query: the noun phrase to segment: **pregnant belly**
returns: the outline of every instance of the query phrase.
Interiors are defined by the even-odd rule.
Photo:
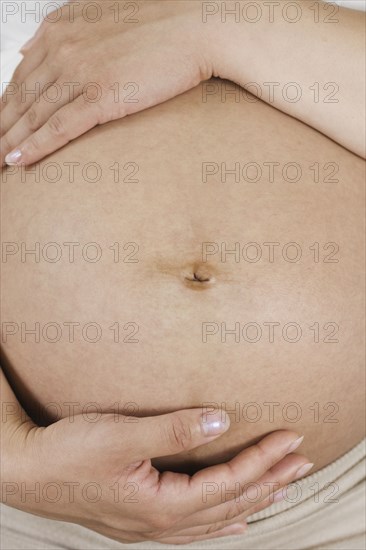
[[[279,428],[294,429],[305,436],[304,450],[318,469],[346,451],[363,436],[363,423],[354,419],[363,417],[362,316],[362,161],[312,130],[262,104],[201,104],[199,88],[168,103],[94,131],[41,163],[38,181],[33,172],[7,171],[1,184],[4,215],[2,337],[6,371],[24,406],[40,422],[46,424],[60,417],[82,414],[92,423],[103,410],[134,416],[156,414],[191,407],[203,407],[209,414],[216,406],[227,409],[233,425],[225,436],[200,449],[156,461],[157,465],[190,471],[226,459],[266,433]],[[282,172],[263,174],[269,162],[282,166],[294,161],[302,166],[303,178],[295,184],[285,179]],[[336,159],[339,172],[338,183],[314,182],[312,165],[323,167]],[[239,183],[235,175],[223,177],[223,161],[232,167],[240,163]],[[257,164],[262,170],[261,185],[247,182]],[[273,142],[273,129],[280,126],[278,139]],[[246,127],[237,124],[239,116],[246,120]],[[56,184],[49,180],[61,171]]]

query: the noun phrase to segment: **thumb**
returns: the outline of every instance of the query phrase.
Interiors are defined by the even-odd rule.
[[[209,443],[227,431],[230,425],[230,419],[226,412],[221,409],[205,411],[201,408],[183,410],[158,416],[137,418],[137,422],[130,424],[128,443],[132,457],[137,461],[176,454]]]

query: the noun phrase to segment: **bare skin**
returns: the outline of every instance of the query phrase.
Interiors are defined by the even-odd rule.
[[[359,155],[365,156],[365,70],[365,14],[320,2],[298,1],[291,5],[285,0],[274,3],[258,2],[253,6],[243,1],[234,4],[179,0],[135,1],[130,6],[108,0],[99,1],[100,15],[98,21],[90,21],[84,12],[89,2],[85,1],[68,4],[43,22],[35,36],[22,50],[24,57],[1,100],[2,116],[0,133],[2,140],[0,163],[29,165],[43,158],[96,125],[120,118],[164,101],[195,86],[201,81],[217,76],[236,82],[268,103],[310,125]],[[116,6],[121,7],[116,17]]]
[[[133,414],[147,416],[215,403],[228,410],[232,425],[225,435],[207,445],[155,462],[160,467],[191,471],[226,460],[267,433],[280,429],[294,429],[305,436],[302,452],[320,469],[355,445],[363,437],[363,302],[362,285],[363,161],[319,133],[266,105],[228,98],[223,104],[218,93],[202,103],[202,85],[185,94],[154,108],[94,130],[40,163],[41,175],[37,184],[29,173],[22,184],[20,168],[10,168],[2,185],[4,243],[59,243],[64,255],[56,264],[29,256],[22,264],[19,253],[9,254],[3,265],[3,321],[17,323],[20,329],[3,344],[7,376],[26,409],[47,423],[70,414],[69,402],[79,403],[74,412],[80,412],[86,403],[95,402],[105,412],[136,403]],[[202,182],[203,162],[214,165],[256,162],[262,167],[262,179],[256,183],[228,176],[223,184],[220,171]],[[264,258],[255,263],[228,255],[224,263],[218,253],[202,258],[202,243],[227,243],[227,249],[250,242],[259,243]],[[30,334],[21,343],[21,322],[29,328],[54,321],[64,328],[61,340],[53,345],[41,337],[38,344]],[[230,328],[255,321],[263,331],[259,342],[235,341],[233,334],[222,343],[221,322]],[[104,255],[96,264],[84,260],[76,247],[74,263],[70,263],[64,242],[99,243]],[[83,340],[80,328],[75,329],[75,341],[70,343],[64,322],[99,323],[104,335],[95,344]],[[87,162],[99,162],[104,177],[94,184],[81,178],[81,169]],[[299,262],[284,261],[281,250],[289,241],[299,243],[303,255]],[[293,161],[302,166],[302,177],[297,183],[284,181],[282,168]],[[298,323],[303,334],[297,343],[284,340],[282,330],[287,323]],[[52,185],[41,169],[52,161],[61,167],[61,179]],[[203,343],[203,322],[220,329]],[[278,242],[273,263],[269,261],[266,242]],[[71,183],[65,162],[80,162]],[[121,261],[115,264],[112,244],[121,242]],[[120,343],[114,342],[111,325],[120,322]],[[278,163],[271,183],[264,163]],[[268,336],[268,322],[278,323],[272,344]],[[121,166],[121,181],[115,184],[114,162]],[[314,164],[320,166],[320,182],[314,182]],[[319,243],[320,262],[314,261],[314,243]],[[314,341],[315,323],[319,323],[319,342]],[[329,243],[339,244],[339,251],[323,247]],[[58,404],[40,413],[39,405]],[[340,171],[329,181],[335,162]],[[124,243],[137,243],[140,250],[130,246],[123,251]],[[268,403],[274,404],[274,418],[270,418]],[[138,339],[137,343],[121,342],[125,337]],[[255,249],[247,249],[247,257],[255,255]],[[232,411],[238,403],[240,418]],[[251,422],[257,410],[261,419]],[[337,258],[337,264],[323,260]],[[255,408],[244,408],[254,402]]]
[[[162,473],[152,466],[150,458],[162,453],[172,455],[208,443],[230,427],[229,417],[221,410],[218,417],[205,418],[199,409],[179,411],[170,414],[136,419],[118,414],[101,414],[97,421],[90,422],[82,415],[62,419],[45,428],[37,427],[25,413],[19,414],[19,404],[1,370],[1,436],[4,447],[1,466],[1,502],[24,511],[47,518],[76,523],[122,542],[152,540],[163,543],[184,544],[205,539],[245,533],[246,517],[271,505],[281,494],[281,488],[303,476],[312,467],[303,456],[293,453],[301,444],[302,438],[292,431],[278,431],[268,435],[257,444],[241,452],[230,462],[202,470],[193,476],[169,472]],[[53,487],[58,486],[58,498],[50,500],[47,487]],[[85,492],[90,485],[98,491],[98,499]],[[27,491],[36,487],[39,491],[39,498]],[[222,488],[212,492],[212,487]]]

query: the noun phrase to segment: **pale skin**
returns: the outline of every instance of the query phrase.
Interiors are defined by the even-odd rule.
[[[61,9],[62,17],[55,22],[44,22],[34,38],[23,49],[24,59],[17,69],[1,102],[2,163],[29,165],[51,153],[96,125],[120,118],[164,101],[195,86],[201,81],[216,76],[234,81],[279,109],[317,129],[360,156],[365,156],[364,122],[365,118],[365,13],[327,5],[323,2],[298,1],[296,12],[287,12],[287,1],[282,0],[270,8],[264,4],[256,23],[245,21],[256,19],[254,13],[243,14],[243,5],[235,16],[226,15],[216,2],[184,1],[140,1],[134,3],[136,13],[130,14],[123,11],[116,17],[115,2],[107,1],[100,2],[102,15],[98,23],[93,24],[84,17],[83,1]],[[133,102],[126,101],[126,96],[138,90]],[[35,94],[25,94],[24,90],[33,90],[39,84]],[[54,83],[54,92],[46,91]],[[296,88],[286,86],[295,82]],[[98,87],[88,85],[95,82]],[[294,96],[302,99],[293,101]]]
[[[209,442],[229,428],[230,421],[223,411],[218,417],[220,426],[215,436],[206,436],[207,423],[199,409],[181,411],[172,414],[129,422],[125,417],[105,413],[97,423],[89,423],[80,415],[75,417],[71,424],[67,418],[46,428],[38,428],[21,409],[1,370],[2,428],[2,439],[5,443],[5,451],[2,463],[2,502],[43,517],[77,523],[121,542],[133,542],[153,540],[163,543],[181,544],[245,532],[247,516],[274,503],[274,494],[288,483],[305,474],[311,467],[305,457],[293,453],[303,440],[294,432],[280,430],[268,436],[260,442],[239,454],[230,462],[202,470],[194,476],[166,472],[162,474],[152,466],[150,458],[163,454],[175,454]],[[71,500],[69,492],[53,505],[42,499],[37,503],[20,498],[20,492],[13,488],[25,482],[29,488],[38,483],[42,487],[49,483],[82,486],[92,481],[102,489],[103,499],[91,504],[76,491]],[[203,499],[205,485],[225,485],[225,491]],[[255,494],[244,491],[246,485],[255,479],[261,492],[261,500],[255,501]],[[242,495],[238,489],[238,484],[242,485]]]
[[[111,468],[114,467],[116,459],[118,461],[117,476],[124,475],[124,469],[120,470],[125,451],[125,443],[130,438],[136,439],[136,447],[141,448],[141,454],[132,457],[130,452],[126,455],[126,466],[133,461],[145,460],[142,467],[147,469],[151,467],[148,459],[166,454],[165,463],[162,461],[163,466],[172,464],[176,466],[181,462],[187,462],[188,454],[196,466],[202,466],[203,462],[216,464],[222,460],[227,460],[236,454],[236,447],[249,445],[254,440],[257,440],[273,429],[279,429],[292,426],[283,426],[283,423],[262,427],[259,431],[258,425],[246,426],[244,430],[236,425],[226,435],[226,442],[220,442],[221,438],[215,442],[212,440],[206,451],[206,445],[197,448],[197,445],[201,445],[207,441],[202,441],[202,436],[193,437],[191,442],[186,443],[182,450],[182,441],[177,442],[178,447],[171,448],[171,437],[166,445],[166,439],[160,440],[156,434],[162,432],[160,426],[167,422],[169,427],[167,433],[174,431],[171,429],[173,417],[157,417],[155,420],[147,419],[146,423],[141,418],[138,424],[113,424],[113,427],[107,417],[101,424],[85,426],[85,423],[81,422],[74,427],[62,420],[45,429],[39,428],[32,423],[25,423],[21,429],[18,429],[19,424],[16,424],[17,444],[6,446],[9,449],[9,462],[12,461],[15,454],[18,453],[21,446],[26,452],[24,454],[28,460],[17,466],[19,468],[18,479],[35,480],[40,475],[38,463],[33,456],[39,453],[47,458],[41,462],[52,465],[50,471],[43,471],[41,483],[56,479],[70,479],[73,475],[76,479],[80,479],[80,465],[84,471],[90,455],[90,450],[87,444],[84,450],[78,447],[76,452],[74,442],[76,437],[79,442],[87,429],[88,437],[93,438],[93,450],[103,440],[100,479],[102,485],[113,481],[113,479],[106,480],[105,451],[106,429],[110,430],[110,440],[113,441],[110,460]],[[247,504],[235,505],[229,509],[228,506],[234,503],[215,502],[213,507],[211,502],[206,508],[211,508],[202,510],[201,492],[198,506],[198,492],[192,492],[192,498],[182,504],[182,488],[193,478],[188,478],[186,475],[171,477],[170,475],[163,477],[167,493],[164,495],[164,502],[168,504],[165,518],[163,514],[162,519],[157,515],[158,505],[155,510],[149,504],[149,509],[152,509],[152,517],[144,524],[142,518],[140,524],[136,519],[138,517],[135,507],[132,508],[132,519],[125,519],[129,517],[129,513],[124,511],[122,513],[120,508],[115,508],[113,503],[111,509],[108,506],[112,504],[107,502],[105,504],[109,515],[116,513],[117,515],[111,524],[106,524],[105,515],[95,517],[95,509],[84,509],[85,504],[80,501],[73,512],[70,511],[70,506],[67,506],[67,512],[61,507],[56,511],[43,508],[28,510],[35,513],[69,521],[75,521],[121,541],[156,540],[161,542],[187,543],[193,540],[200,540],[201,537],[212,537],[215,531],[220,531],[224,526],[226,530],[217,533],[219,535],[224,535],[243,532],[245,528],[245,517],[260,508],[270,504],[264,495],[264,500],[253,508],[247,508]],[[232,460],[236,461],[236,465],[240,467],[240,475],[236,469],[226,481],[229,487],[231,483],[239,480],[244,484],[249,481],[276,479],[281,487],[296,478],[296,472],[299,467],[309,462],[309,459],[302,456],[288,455],[284,458],[284,446],[287,450],[290,439],[292,442],[298,438],[298,435],[291,431],[280,431],[271,436],[272,439],[267,438],[260,444],[268,445],[268,452],[263,456],[263,462],[255,462],[257,468],[248,474],[248,468],[253,468],[253,455],[248,454],[248,452],[256,453],[256,447],[248,447],[247,454],[241,454]],[[356,443],[362,435],[362,427],[352,422],[352,417],[362,415],[362,406],[358,398],[352,397],[352,404],[347,398],[343,404],[344,396],[341,390],[342,384],[330,388],[325,400],[335,400],[337,403],[342,401],[342,421],[341,426],[338,426],[337,436],[332,440],[329,426],[320,426],[320,432],[316,431],[314,425],[303,423],[301,433],[305,431],[310,436],[308,447],[306,447],[306,455],[312,460],[316,460],[317,467],[324,465]],[[189,385],[181,384],[176,394],[169,395],[162,387],[159,402],[159,407],[156,407],[155,399],[150,402],[149,392],[144,393],[144,388],[139,389],[136,398],[148,412],[156,414],[160,406],[162,413],[174,409],[173,405],[178,403],[181,408],[196,407],[195,411],[175,413],[182,414],[184,418],[183,426],[187,426],[183,431],[184,434],[191,433],[192,429],[188,429],[192,421],[193,433],[199,433],[197,419],[197,409],[200,410],[202,401],[212,400],[219,402],[227,400],[225,393],[221,393],[220,382],[216,385],[198,381],[194,396],[187,399]],[[357,242],[357,234],[360,226],[359,212],[356,205],[359,203],[362,168],[360,163],[361,161],[352,155],[332,144],[328,140],[319,141],[320,148],[323,151],[319,160],[328,161],[340,155],[344,171],[350,175],[355,186],[355,195],[350,199],[349,208],[353,208],[354,223],[352,228],[346,228],[348,239]],[[96,130],[91,138],[94,141],[75,143],[76,149],[66,152],[66,156],[52,157],[62,164],[63,160],[69,160],[75,154],[78,158],[89,160],[88,153],[91,149],[94,151],[93,155],[100,159],[103,158],[107,164],[117,158],[123,160],[121,157],[121,145],[126,142],[126,134],[123,134],[122,126],[113,126],[113,139],[107,140],[106,143],[116,143],[114,150],[105,151],[105,138],[103,136],[103,129],[101,133]],[[24,381],[18,384],[25,402],[31,403],[38,390],[32,381],[34,370],[31,367],[27,374],[22,361],[21,346],[11,346],[5,349],[5,353],[11,358],[8,371],[13,379],[14,372],[21,374],[20,380]],[[194,237],[195,242],[198,242],[206,237],[203,230],[209,224],[211,219],[218,215],[217,206],[214,206],[213,197],[210,200],[206,194],[205,202],[201,204],[201,208],[191,205],[191,212],[195,220],[192,224],[195,227]],[[172,199],[179,197],[178,187],[168,185],[173,181],[172,177],[177,177],[174,170],[172,174],[168,170],[163,171],[163,181],[159,183],[161,172],[159,172],[160,166],[164,165],[164,155],[159,158],[158,154],[155,170],[153,169],[154,157],[148,158],[146,161],[151,174],[157,174],[157,185],[161,185],[160,196],[164,196],[167,189]],[[261,368],[253,362],[249,367],[252,370],[249,379],[250,392],[252,392],[256,399],[258,394],[257,390],[260,391],[264,401],[268,397],[269,399],[277,399],[272,390],[264,394],[267,375],[261,375]],[[165,243],[165,251],[170,251],[173,260],[156,268],[156,264],[150,272],[161,277],[162,274],[173,274],[181,271],[181,258],[177,258],[173,239]],[[339,133],[339,140],[348,139],[349,148],[360,154],[360,143],[351,142],[355,139],[357,141],[362,132],[354,132],[354,125],[348,133],[348,125],[359,124],[359,117],[347,117],[345,132],[341,135],[346,136],[341,138]],[[59,470],[55,470],[54,465],[58,463],[53,457],[58,456],[58,446],[61,441],[63,447],[70,441],[70,469],[64,478],[65,464],[59,465]],[[26,211],[36,213],[37,216],[43,210],[45,214],[51,208],[53,198],[50,197],[50,203],[37,206],[31,194],[28,196],[25,188],[22,204]],[[362,387],[361,375],[358,367],[359,334],[354,334],[354,356],[350,362],[353,369],[352,378],[357,389]],[[150,210],[152,212],[152,219],[159,219],[162,214],[169,215],[167,210],[161,210],[161,203],[157,199],[159,191],[157,187],[155,199],[156,201],[148,200],[148,209],[145,212],[139,211],[138,219],[145,219]],[[63,393],[65,389],[57,378],[48,380],[49,395],[42,393],[46,401],[54,396],[61,402],[65,401],[66,393]],[[111,395],[107,395],[115,384],[115,371],[112,365],[109,378],[111,386],[108,390],[108,374],[103,370],[99,374],[96,369],[95,374],[104,378],[106,395],[102,395],[98,389],[98,399],[105,404]],[[93,396],[94,389],[86,384],[82,373],[80,373],[79,383],[74,384],[76,395],[83,400],[87,401]],[[171,121],[169,118],[169,105],[157,114],[161,116],[167,132],[171,132],[173,136],[181,126],[182,121],[174,122],[174,116]],[[141,150],[139,147],[139,140],[137,139],[135,144],[128,143],[131,147],[127,154],[126,161],[131,154],[137,156],[141,155],[146,160],[146,153],[155,141],[151,133],[150,133],[152,141],[149,142],[149,137],[145,143],[146,148]],[[201,113],[196,110],[197,121],[192,122],[192,136],[210,123],[213,112],[209,112],[206,119],[201,117]],[[13,269],[11,267],[8,273],[14,282],[14,295],[9,292],[9,302],[16,302],[18,294],[18,304],[24,307],[24,300],[23,303],[19,293],[21,286],[14,277]],[[254,143],[258,143],[259,136],[255,139],[255,127],[252,120],[252,128],[246,117],[247,133],[244,134],[244,142],[252,138],[254,145],[252,145],[251,155],[254,156],[258,153]],[[5,237],[5,240],[23,239],[19,217],[16,216],[12,225],[16,232]],[[233,117],[231,124],[234,126],[238,115],[232,110],[231,115],[225,114],[223,110],[216,121],[215,128],[220,129],[221,123],[223,131],[225,129],[224,121],[226,116]],[[182,152],[192,158],[192,151],[188,148],[185,150],[182,148],[185,142],[183,137],[183,142],[169,153],[175,155],[176,162],[181,158]],[[176,104],[178,106],[188,105],[190,113],[191,106],[199,101],[200,94],[196,93]],[[29,269],[22,273],[22,285],[25,286],[24,277],[29,276],[28,284],[33,287],[38,273]],[[290,135],[293,130],[293,135],[298,137],[301,133],[298,127],[292,127],[285,117],[281,122]],[[330,449],[319,448],[318,441],[314,436],[318,436],[321,431],[330,443]],[[268,123],[268,112],[254,111],[257,120],[261,120],[264,127],[268,123],[268,128],[271,128],[271,123]],[[168,350],[167,355],[160,358],[163,364],[168,364],[171,361],[172,367],[171,376],[175,368],[177,373],[181,372],[181,367],[178,365],[175,367]],[[239,211],[235,214],[235,206],[238,198],[233,196],[233,203],[230,200],[225,203],[225,208],[233,212],[234,222],[236,215],[239,216]],[[198,477],[198,485],[208,478],[212,481],[212,470],[202,470]],[[221,483],[225,476],[226,467],[224,465],[214,467],[217,468],[214,474]],[[240,374],[240,364],[235,362],[239,358],[234,350],[231,362],[237,377]],[[133,467],[133,478],[138,483],[141,482],[141,476],[144,473],[140,467]],[[359,312],[355,304],[359,302],[355,299],[355,302],[346,306],[349,307],[354,319],[359,319]],[[333,197],[335,212],[341,213],[341,194]],[[214,158],[217,158],[218,151],[210,149],[210,142],[202,140],[203,147],[205,147],[208,156],[213,150]],[[189,219],[187,226],[184,225],[183,211],[176,209],[175,216],[183,221],[183,230],[191,228]],[[115,457],[115,440],[121,438],[124,444],[122,449],[118,449],[118,458]],[[193,171],[188,174],[188,181],[186,181],[189,191],[194,197],[195,189],[193,185],[189,187],[190,176],[195,177],[197,174]],[[6,391],[3,401],[10,402],[16,398],[9,388]],[[48,222],[45,216],[40,227],[43,228],[44,235],[49,235]],[[356,288],[358,278],[357,264],[352,269],[354,279],[351,284]],[[311,139],[320,139],[316,134],[305,134],[303,143],[307,143],[307,138],[311,144]],[[34,151],[34,154],[42,155],[32,159],[40,158],[52,151],[45,148],[43,150]],[[152,483],[156,483],[157,473],[156,470],[151,470],[148,478]],[[153,234],[152,242],[163,242],[164,234]],[[312,396],[306,392],[297,397],[301,404]],[[173,339],[170,343],[165,339],[166,349],[174,350],[176,344]],[[125,211],[124,214],[126,225],[124,231],[131,224],[132,218],[128,218],[129,212]],[[30,363],[37,364],[37,355],[40,350],[37,346],[30,352],[34,354],[34,360]],[[238,131],[232,135],[233,143],[238,142],[242,134]],[[149,502],[152,493],[149,490],[144,491],[144,502]],[[147,131],[148,136],[154,125],[147,118],[147,125],[144,130]],[[243,397],[245,385],[244,382],[239,388],[239,392],[235,398]],[[179,498],[179,510],[174,513],[171,510],[174,509],[174,498]],[[198,82],[196,79],[188,79],[185,84],[189,88]],[[76,191],[82,203],[84,192],[81,185]],[[170,90],[167,98],[188,88]],[[285,364],[282,371],[282,380],[286,379],[291,370],[286,371]],[[235,224],[229,229],[228,236],[236,239],[234,228]],[[4,197],[10,204],[17,197],[6,194]],[[340,272],[340,279],[333,282],[339,284],[339,281],[343,281],[345,285],[345,272]],[[276,153],[282,160],[286,159],[285,149]],[[9,434],[9,440],[14,442],[13,431],[5,431],[6,438]],[[303,113],[292,113],[299,118],[305,119],[306,108]],[[328,124],[328,116],[323,121],[317,117],[317,124]],[[133,202],[133,195],[129,196],[129,192],[124,193],[123,199],[131,200]],[[237,275],[229,268],[228,277],[233,277],[234,283]],[[57,368],[57,358],[54,359],[54,375],[61,370]],[[240,158],[242,148],[238,147],[234,158]],[[207,362],[213,365],[215,354],[210,355]],[[344,359],[350,358],[348,348],[344,349]],[[219,269],[217,279],[220,281],[223,266],[218,266]],[[64,296],[66,306],[68,302],[69,293],[65,290]],[[112,182],[104,182],[113,194]],[[21,507],[15,495],[12,505]],[[141,518],[146,517],[146,510],[141,506]],[[264,148],[271,143],[262,136]],[[93,478],[95,477],[95,468],[97,467],[97,460],[93,462]],[[130,395],[136,389],[131,385],[127,392]],[[47,132],[44,135],[45,144],[50,142]],[[59,148],[65,142],[65,135],[58,143]],[[225,527],[227,519],[232,525],[239,523],[240,525]],[[163,101],[166,97],[155,98],[155,103]],[[329,129],[329,134],[336,139],[336,134],[332,134],[335,129]],[[232,149],[224,150],[221,152],[227,156]],[[352,255],[348,257],[348,265],[352,265]],[[75,274],[75,282],[78,280],[78,276],[82,277],[82,273]],[[49,303],[50,311],[54,311],[54,304]],[[241,113],[244,116],[247,114],[250,116],[251,111],[247,113],[244,109]],[[196,251],[190,250],[190,256],[196,256]],[[89,481],[91,476],[85,473],[85,480]],[[171,457],[181,450],[180,457]],[[287,388],[293,388],[294,391],[297,388],[287,383]],[[116,358],[112,354],[111,359],[111,366]],[[38,376],[41,376],[39,369],[41,368],[39,364],[37,365]],[[118,233],[117,227],[122,227],[114,225],[116,237]],[[328,351],[324,349],[323,363]],[[17,307],[14,311],[8,310],[12,315],[17,312]],[[99,432],[100,426],[103,426],[103,435]],[[44,369],[43,378],[46,381],[46,370]],[[43,400],[41,395],[36,398],[40,402]],[[257,380],[253,387],[254,373]],[[309,201],[309,196],[305,193],[304,198]],[[155,426],[156,421],[156,432],[152,430],[152,425]],[[57,238],[67,237],[67,235],[58,235]],[[323,210],[321,204],[319,205],[319,213]],[[193,356],[192,367],[196,368]],[[339,438],[342,442],[342,448],[339,447]],[[74,139],[68,135],[66,141]],[[100,283],[104,286],[105,280],[101,279]],[[238,378],[232,382],[237,386]],[[309,150],[313,155],[316,148]],[[185,247],[189,249],[190,246],[187,241]],[[62,212],[64,204],[59,204]],[[65,286],[67,278],[61,282]],[[155,387],[155,395],[160,395]],[[93,126],[102,121],[93,122]],[[135,368],[142,369],[143,364]],[[92,284],[93,289],[96,283],[94,280]],[[116,401],[121,397],[116,394]],[[75,117],[71,116],[69,124]],[[216,140],[219,140],[219,134],[216,135]],[[27,163],[26,156],[22,160]],[[75,312],[74,304],[70,304]],[[138,231],[137,227],[134,228],[135,233]],[[230,308],[233,302],[229,300]],[[339,307],[345,307],[339,302]],[[105,350],[100,350],[104,356]],[[324,392],[319,395],[324,398]],[[272,464],[278,464],[272,469]],[[233,80],[240,80],[232,76]],[[209,217],[202,216],[202,212]],[[127,277],[123,284],[127,284]],[[327,278],[326,285],[330,285]],[[7,472],[5,479],[9,479]],[[273,129],[276,125],[273,120]],[[192,263],[190,258],[187,264]],[[230,298],[230,294],[227,295],[226,299]],[[132,468],[129,468],[129,477]],[[278,200],[281,201],[281,193]],[[309,383],[309,379],[303,382]],[[150,441],[146,447],[146,441]],[[120,516],[123,516],[123,524]],[[207,474],[209,477],[202,477]],[[153,493],[155,499],[156,492]],[[338,445],[336,450],[333,448]],[[321,127],[319,129],[326,131]],[[189,318],[194,320],[193,316]],[[47,187],[47,183],[43,183]],[[237,228],[238,217],[236,223]]]
[[[40,163],[40,179],[15,167],[8,168],[2,181],[3,241],[9,243],[42,243],[98,240],[103,247],[105,260],[88,265],[76,254],[75,263],[21,260],[20,255],[10,252],[2,266],[3,285],[2,320],[34,327],[34,322],[97,321],[108,335],[113,321],[136,321],[140,326],[138,344],[113,343],[107,336],[93,345],[81,339],[77,330],[73,345],[63,338],[54,344],[9,334],[3,345],[5,370],[18,397],[34,418],[50,403],[59,404],[40,416],[46,428],[34,428],[26,439],[28,460],[19,465],[18,480],[91,480],[89,436],[101,451],[100,486],[110,485],[121,473],[121,463],[150,458],[160,471],[183,471],[161,477],[166,484],[166,523],[157,530],[161,508],[154,499],[148,524],[144,523],[145,508],[130,507],[110,525],[111,513],[95,516],[96,507],[86,508],[83,501],[68,509],[66,518],[123,541],[151,540],[187,543],[194,537],[209,537],[228,520],[240,524],[253,509],[233,518],[226,507],[207,513],[201,526],[196,525],[194,494],[191,505],[181,498],[183,485],[192,479],[210,479],[213,465],[220,481],[230,459],[241,465],[231,479],[241,486],[267,476],[283,485],[293,479],[295,467],[315,462],[314,471],[340,456],[363,438],[363,371],[362,287],[363,161],[318,133],[262,103],[236,102],[232,95],[224,104],[219,93],[202,102],[201,86],[155,108],[94,130],[48,159],[61,168],[61,177],[55,186],[46,178],[48,161]],[[222,436],[199,446],[187,442],[170,452],[159,436],[163,413],[198,415],[206,402],[222,403],[231,417],[231,426]],[[218,253],[202,263],[201,242],[280,241],[300,242],[305,256],[300,264],[232,261],[222,262]],[[219,334],[202,343],[202,321],[235,323],[255,320],[259,323],[298,321],[305,335],[297,344],[263,339],[258,344],[236,343],[232,336],[222,345]],[[231,178],[224,184],[218,171],[203,184],[202,161],[233,162],[255,160],[262,169],[269,158],[281,167],[293,159],[302,166],[303,176],[297,184],[284,181],[281,169],[271,183],[266,175],[256,184]],[[300,457],[291,454],[275,471],[241,453],[275,430],[276,438],[294,438],[305,435]],[[117,413],[116,403],[136,402],[139,424],[106,422],[69,424],[68,402],[78,403],[73,413],[79,416],[84,403],[97,402],[104,414]],[[138,263],[115,263],[108,246],[119,241],[137,242],[141,248]],[[95,184],[88,183],[77,168],[72,180],[65,168],[70,161],[81,167],[98,158],[104,178]],[[122,168],[133,160],[139,167],[138,182],[116,181],[111,167],[117,160]],[[324,264],[323,243],[340,243],[339,263]],[[264,417],[251,423],[242,416],[244,404],[257,403]],[[290,401],[300,408],[301,418],[293,424],[280,413]],[[339,323],[339,343],[326,343],[326,322]],[[47,517],[65,518],[65,509],[47,505]],[[314,263],[308,246],[320,242],[321,262]],[[145,455],[132,456],[125,444],[132,438]],[[323,167],[337,159],[337,184]],[[267,402],[278,403],[273,421],[265,414]],[[283,457],[275,439],[270,441],[275,463]],[[320,181],[316,183],[309,165],[322,167]],[[319,343],[313,341],[313,322],[320,323]],[[106,440],[111,442],[110,468],[106,467]],[[20,445],[8,445],[10,464]],[[58,449],[68,444],[69,465]],[[106,479],[118,460],[118,476]],[[98,453],[95,449],[91,466],[97,472]],[[193,272],[210,281],[200,283],[192,277]],[[247,468],[265,468],[249,476]],[[17,493],[11,505],[22,507]],[[152,494],[141,490],[142,503]],[[209,85],[223,86],[228,83],[213,80]],[[233,412],[236,402],[240,407],[239,419]],[[140,481],[138,468],[131,478]],[[320,418],[313,416],[318,402]],[[148,479],[157,480],[155,469]],[[179,505],[174,507],[178,487]],[[187,426],[182,434],[193,433]],[[242,117],[246,126],[236,124]],[[37,512],[29,501],[30,511]]]

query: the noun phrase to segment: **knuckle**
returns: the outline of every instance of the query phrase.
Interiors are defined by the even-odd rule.
[[[166,428],[166,437],[169,447],[173,450],[179,449],[183,451],[189,449],[193,438],[191,429],[190,425],[179,416],[174,414]]]
[[[7,135],[4,135],[1,139],[1,147],[2,151],[7,152],[11,150],[12,148],[12,146],[9,140]]]
[[[208,535],[212,534],[221,529],[225,526],[224,525],[223,523],[218,523],[211,525],[206,528],[205,534]]]
[[[252,452],[254,456],[254,460],[259,462],[269,467],[272,464],[273,460],[270,453],[262,443],[263,442],[258,443],[252,447]]]
[[[109,122],[114,119],[111,115],[108,110],[104,109],[103,110],[103,106],[99,106],[99,107],[95,112],[97,124],[102,125]]]
[[[21,72],[19,66],[14,72],[12,76],[12,82],[15,83],[19,83],[21,76]]]
[[[94,115],[96,118],[97,124],[101,125],[121,117],[115,115],[110,105],[105,101],[100,101],[93,104],[90,104],[90,106],[93,110]]]
[[[51,18],[53,14],[57,14],[55,16],[55,22],[52,24],[56,24],[58,26],[63,25],[68,22],[69,22],[70,18],[70,11],[66,10],[64,6],[58,8],[53,12],[51,12]]]
[[[101,93],[102,87],[97,83],[89,83],[88,87],[83,91],[83,96],[86,102],[91,103],[92,103],[96,102],[100,100],[102,95],[102,91]]]
[[[36,110],[33,106],[27,111],[26,116],[26,123],[30,130],[33,131],[37,130],[39,127],[38,119],[38,115]]]
[[[49,119],[47,126],[48,124],[48,129],[52,135],[58,138],[66,136],[66,132],[63,120],[61,119],[60,115],[56,114]]]
[[[58,24],[62,24],[69,23],[70,21],[70,13],[63,7],[62,6],[61,11],[60,18],[58,22]]]
[[[12,104],[12,108],[17,116],[23,114],[24,108],[23,90],[22,85],[19,85],[19,89],[17,91],[11,98]]]
[[[237,517],[240,513],[236,508],[235,506],[230,506],[226,512],[225,515],[224,522],[232,521],[233,519]]]
[[[31,155],[33,152],[37,152],[40,148],[40,144],[38,138],[35,134],[31,136],[27,142],[27,150]]]

